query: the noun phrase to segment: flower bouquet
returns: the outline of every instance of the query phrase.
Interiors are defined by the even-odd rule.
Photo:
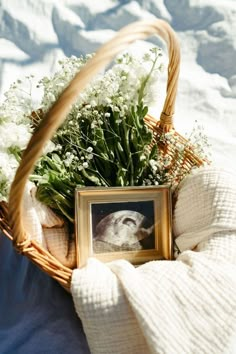
[[[171,162],[170,156],[161,154],[156,144],[152,144],[154,137],[154,131],[144,122],[148,112],[148,106],[153,103],[154,94],[158,77],[163,69],[161,48],[152,48],[139,59],[127,53],[117,58],[113,67],[105,73],[95,78],[80,96],[70,111],[66,120],[47,145],[30,178],[37,186],[36,198],[69,220],[67,221],[74,223],[74,191],[76,187],[93,186],[102,186],[106,187],[121,186],[154,185],[170,184],[174,186],[184,177],[182,171],[178,167],[172,175],[169,170]],[[0,107],[1,122],[0,126],[1,144],[0,176],[1,180],[0,189],[0,199],[7,201],[11,184],[23,152],[33,132],[37,127],[43,117],[57,99],[73,77],[85,64],[91,55],[79,58],[73,57],[65,59],[59,62],[61,68],[50,78],[44,77],[37,83],[37,87],[42,89],[43,94],[38,109],[34,106],[31,92],[33,84],[33,77],[27,77],[25,83],[19,80],[11,85],[10,90],[4,94],[6,98]],[[179,154],[176,159],[181,160],[183,151],[188,146],[195,145],[196,136],[191,135],[185,144],[177,144]],[[174,131],[163,134],[162,139],[171,142]],[[204,144],[198,144],[196,149],[199,156],[204,150]]]
[[[5,212],[11,184],[17,168],[21,161],[11,190],[9,208],[11,228],[7,232],[13,232],[15,245],[21,252],[25,253],[45,270],[66,286],[71,271],[61,265],[47,252],[26,237],[22,220],[22,201],[25,185],[28,178],[36,185],[36,199],[62,217],[73,227],[74,219],[74,192],[76,187],[93,186],[111,187],[116,186],[136,186],[169,184],[175,188],[194,166],[200,166],[204,161],[203,154],[205,141],[202,135],[202,144],[196,143],[196,137],[192,135],[193,140],[183,138],[173,129],[172,118],[177,88],[179,61],[179,48],[172,30],[164,21],[156,20],[150,24],[144,21],[123,29],[113,40],[102,47],[95,56],[77,57],[68,58],[60,62],[61,69],[50,78],[45,77],[36,85],[43,93],[40,102],[35,106],[32,96],[32,77],[28,77],[25,82],[18,81],[12,85],[9,91],[5,94],[6,98],[0,107],[0,134],[2,138],[0,148],[0,199]],[[161,28],[160,35],[167,41],[170,58],[168,72],[167,97],[159,123],[147,113],[154,96],[156,80],[163,69],[161,48],[153,48],[139,59],[126,53],[116,58],[113,66],[103,74],[93,76],[131,41],[157,32]],[[0,220],[6,232],[5,216]],[[58,275],[58,268],[66,273]],[[82,86],[76,91],[75,85]],[[128,36],[134,31],[132,39]],[[25,149],[31,135],[31,141]],[[85,89],[78,95],[82,88]],[[86,86],[88,79],[90,83]]]

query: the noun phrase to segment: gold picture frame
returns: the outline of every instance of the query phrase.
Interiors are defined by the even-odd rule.
[[[81,267],[85,265],[89,257],[94,257],[104,262],[108,262],[118,259],[124,259],[129,261],[134,264],[141,264],[152,260],[167,259],[172,259],[171,213],[171,192],[168,186],[152,186],[148,187],[113,187],[109,188],[97,187],[78,188],[75,192],[75,217],[77,252],[77,266]]]

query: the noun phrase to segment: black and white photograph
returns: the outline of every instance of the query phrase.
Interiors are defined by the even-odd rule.
[[[92,226],[93,252],[98,253],[124,251],[130,251],[150,249],[155,249],[155,232],[154,201],[143,201],[141,202],[96,203],[91,205]]]

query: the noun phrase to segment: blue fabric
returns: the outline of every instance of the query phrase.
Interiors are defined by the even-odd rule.
[[[0,354],[76,354],[90,354],[81,323],[75,312],[71,296],[46,274],[45,274],[26,258],[16,253],[13,248],[10,241],[0,233]]]

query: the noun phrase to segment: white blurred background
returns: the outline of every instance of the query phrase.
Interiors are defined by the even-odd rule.
[[[175,117],[175,127],[181,133],[189,132],[196,123],[204,126],[209,141],[212,145],[212,158],[217,164],[234,166],[236,161],[236,19],[236,0],[138,0],[134,1],[116,0],[10,0],[0,0],[0,99],[4,100],[4,93],[12,82],[19,78],[32,74],[39,78],[48,75],[56,70],[58,60],[64,56],[79,55],[93,52],[104,42],[109,39],[123,26],[134,21],[154,16],[168,21],[175,30],[180,41],[182,54],[181,70]],[[163,79],[157,85],[159,95],[152,111],[158,117],[165,94],[165,84]],[[140,42],[131,49],[138,53],[147,47],[144,42]]]

